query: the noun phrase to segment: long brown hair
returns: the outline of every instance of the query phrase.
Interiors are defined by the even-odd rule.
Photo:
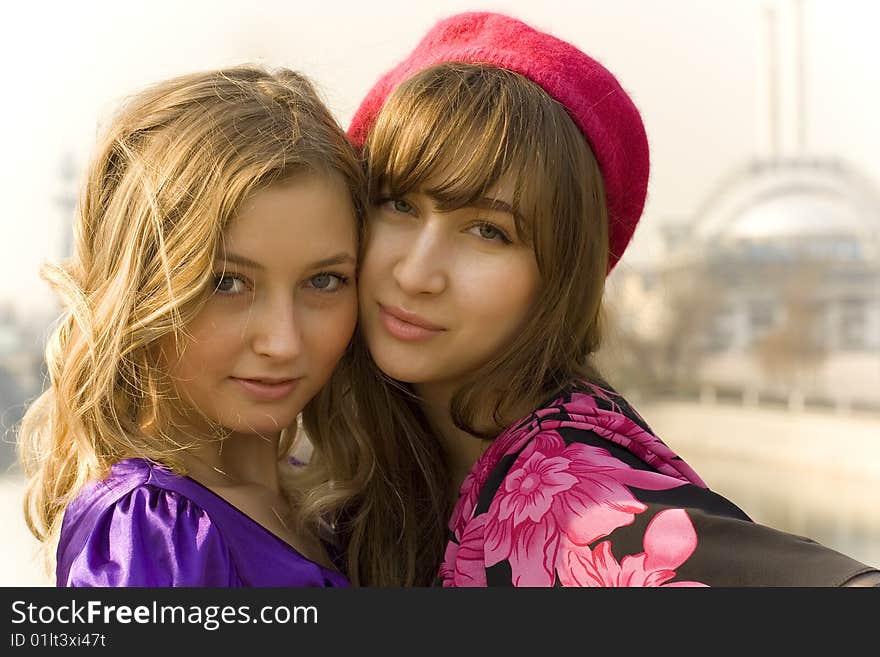
[[[526,77],[494,66],[450,63],[428,68],[404,82],[389,96],[364,144],[371,203],[386,189],[395,199],[418,189],[436,198],[441,209],[467,206],[503,177],[514,182],[514,208],[527,225],[516,227],[534,249],[543,286],[522,330],[485,365],[473,373],[452,400],[451,414],[458,427],[478,437],[492,438],[517,418],[515,409],[534,408],[578,379],[602,381],[591,359],[601,340],[600,311],[608,260],[608,218],[601,173],[588,144],[564,108]],[[346,531],[356,550],[349,552],[349,568],[361,582],[376,585],[425,585],[435,578],[447,537],[447,523],[454,492],[442,449],[410,387],[383,375],[369,357],[362,335],[356,334],[352,359],[352,406],[341,405],[340,423],[372,440],[377,459],[376,470]]]
[[[50,385],[26,412],[19,430],[19,456],[29,480],[24,510],[30,531],[47,546],[56,540],[63,510],[88,480],[103,477],[114,462],[129,457],[145,457],[185,474],[180,453],[188,441],[170,430],[176,399],[156,352],[160,339],[171,334],[180,335],[210,295],[214,260],[226,225],[251,193],[304,172],[340,176],[349,188],[360,234],[364,204],[364,176],[360,161],[339,126],[305,77],[288,69],[269,70],[255,65],[190,74],[161,82],[130,98],[110,121],[89,168],[75,222],[75,252],[68,262],[45,267],[42,274],[64,301],[65,309],[45,349]],[[372,457],[368,445],[347,444],[367,451],[343,458],[332,452],[324,461],[335,469],[335,462],[358,463],[369,472]],[[280,443],[279,461],[284,462],[297,430],[291,426]],[[339,383],[333,379],[319,396],[332,396]]]

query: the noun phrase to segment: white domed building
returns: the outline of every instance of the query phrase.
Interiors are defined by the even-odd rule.
[[[633,388],[688,390],[700,389],[711,398],[726,392],[749,400],[777,400],[796,407],[812,403],[842,408],[863,406],[880,411],[880,188],[840,158],[812,156],[808,148],[804,6],[797,0],[782,8],[770,3],[761,13],[765,47],[758,74],[765,91],[760,109],[763,151],[747,164],[734,170],[686,221],[666,225],[663,237],[664,247],[649,266],[619,268],[608,281],[618,289],[615,328],[621,344],[611,357],[626,366]]]
[[[667,350],[678,340],[679,367],[675,379],[700,386],[710,394],[727,391],[751,399],[779,400],[792,405],[817,404],[839,407],[880,408],[880,194],[870,182],[839,161],[794,158],[757,161],[732,174],[697,212],[686,233],[670,236],[665,257],[646,275],[661,282],[665,291],[651,312],[658,312]]]

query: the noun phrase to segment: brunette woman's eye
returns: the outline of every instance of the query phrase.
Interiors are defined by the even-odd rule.
[[[393,201],[393,205],[396,211],[407,213],[412,212],[413,208],[408,202],[402,199],[396,199]]]
[[[468,231],[486,241],[496,241],[505,244],[510,244],[512,241],[506,233],[500,228],[488,222],[481,222],[471,227]]]
[[[380,205],[394,212],[408,214],[414,214],[415,208],[409,202],[403,199],[386,197],[387,198],[380,199]]]

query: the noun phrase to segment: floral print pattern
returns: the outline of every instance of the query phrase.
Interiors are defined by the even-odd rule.
[[[619,564],[612,553],[610,540],[601,542],[595,550],[569,550],[566,555],[566,564],[561,575],[562,585],[567,586],[598,587],[704,587],[704,583],[689,581],[669,582],[676,574],[676,568],[686,561],[697,547],[696,533],[685,511],[681,509],[670,509],[658,513],[651,521],[646,530],[644,538],[644,553],[625,556]]]
[[[579,546],[586,546],[617,528],[632,523],[636,515],[646,510],[647,506],[636,499],[627,485],[634,485],[645,489],[668,488],[685,483],[645,471],[634,470],[600,448],[577,443],[566,445],[560,436],[550,433],[537,436],[519,457],[493,500],[488,512],[486,535],[486,566],[508,559],[513,572],[514,584],[518,586],[549,586],[553,584],[556,571],[564,572],[567,552]]]
[[[621,587],[679,587],[772,585],[838,586],[852,577],[875,569],[808,539],[756,524],[732,502],[709,490],[697,474],[652,432],[642,418],[615,392],[578,382],[570,392],[521,420],[497,437],[465,478],[449,525],[450,535],[438,578],[444,587],[528,586]]]
[[[671,555],[662,558],[665,533],[680,531],[688,517],[665,520],[656,518],[645,535],[645,553],[625,557],[620,565],[615,561],[607,541],[591,549],[590,545],[621,527],[632,524],[636,516],[649,508],[635,496],[631,487],[646,490],[666,490],[690,483],[704,487],[703,482],[679,460],[661,441],[622,414],[601,409],[592,395],[575,393],[530,416],[498,437],[465,479],[449,525],[454,537],[448,544],[440,575],[444,586],[486,586],[486,568],[505,562],[509,564],[513,586],[553,586],[557,581],[564,586],[608,585],[611,581],[667,582],[696,545],[696,536]],[[599,446],[564,440],[558,430],[563,428],[586,429],[642,455],[656,470],[635,469]],[[486,513],[474,513],[485,482],[502,457],[520,452],[495,493]]]

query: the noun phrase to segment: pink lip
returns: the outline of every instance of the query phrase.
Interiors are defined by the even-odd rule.
[[[268,378],[252,379],[233,377],[229,377],[236,383],[247,392],[250,396],[260,400],[275,401],[285,398],[295,389],[300,379],[288,379]]]
[[[386,330],[395,338],[406,341],[415,341],[427,339],[436,336],[446,330],[425,320],[419,316],[396,307],[387,307],[379,304],[379,317]]]

